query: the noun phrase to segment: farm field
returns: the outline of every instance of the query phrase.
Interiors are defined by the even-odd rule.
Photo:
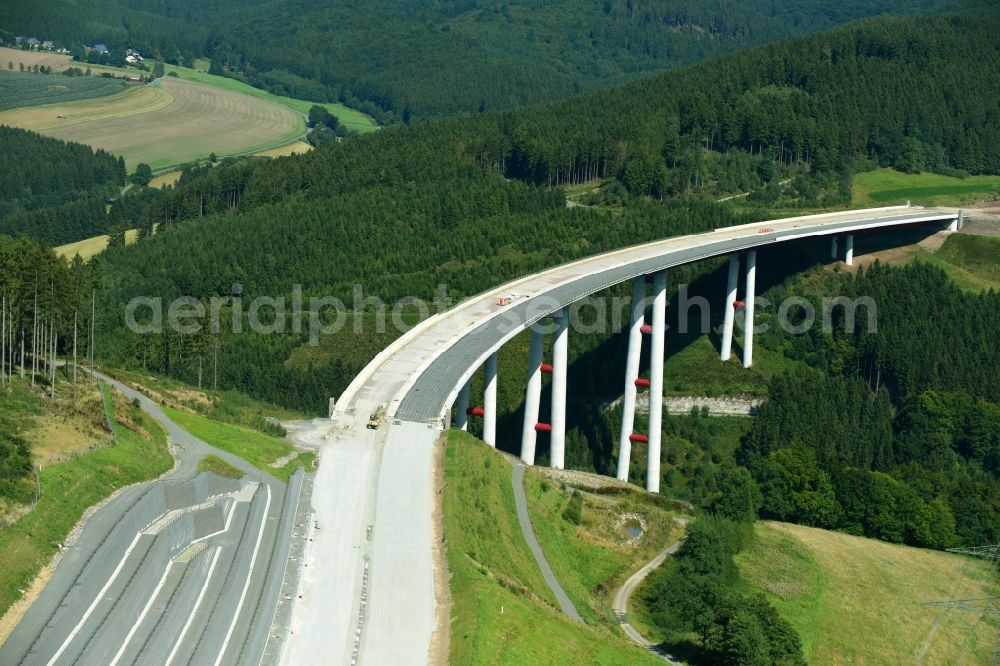
[[[56,138],[87,144],[123,157],[130,170],[140,163],[147,163],[155,170],[202,159],[214,151],[220,157],[250,153],[286,144],[305,133],[304,119],[283,106],[214,87],[175,78],[165,78],[157,84],[146,86],[112,99],[45,107],[46,113],[20,109],[0,113],[0,123],[35,130]]]
[[[173,185],[180,179],[182,172],[181,170],[174,170],[159,174],[152,179],[149,184],[149,187],[157,189],[162,189],[168,186]]]
[[[306,116],[313,105],[321,105],[336,116],[340,122],[350,129],[359,132],[364,133],[376,130],[378,126],[373,119],[362,112],[338,103],[312,102],[270,93],[234,79],[207,73],[207,66],[204,61],[196,61],[195,69],[166,64],[164,72],[177,74],[176,78],[192,81],[251,96],[284,106]],[[132,68],[125,68],[94,64],[69,62],[63,65],[62,69],[72,66],[88,67],[96,74],[107,72],[117,76],[134,76],[148,73]]]
[[[105,97],[121,93],[127,88],[128,84],[120,80],[97,77],[72,77],[15,72],[0,68],[0,111],[9,109],[26,108],[24,115],[36,115],[40,112],[33,107]]]
[[[275,158],[289,156],[295,154],[303,154],[312,150],[313,146],[304,141],[297,141],[283,146],[254,153],[258,156]]]
[[[860,207],[902,204],[909,200],[914,204],[927,205],[956,205],[1000,196],[1000,176],[972,176],[963,179],[930,173],[908,174],[889,169],[878,169],[873,171],[856,174],[853,181],[853,204]]]
[[[814,664],[963,663],[988,663],[996,630],[995,623],[981,614],[960,612],[922,605],[925,601],[993,597],[999,593],[996,575],[987,562],[941,552],[908,547],[787,523],[758,522],[751,545],[736,557],[742,577],[752,591],[762,591],[800,633],[807,661]]]
[[[51,130],[61,130],[70,126],[113,118],[122,118],[157,111],[170,105],[174,99],[164,88],[157,86],[136,86],[124,89],[121,81],[114,82],[120,94],[101,98],[49,104],[40,107],[15,108],[0,112],[0,124],[26,129],[54,136]],[[112,81],[108,79],[83,77],[75,80],[80,81]]]
[[[85,262],[106,249],[109,239],[109,235],[100,235],[54,248],[54,252],[59,255],[68,259],[72,259],[78,253]],[[134,243],[137,239],[138,233],[136,229],[126,230],[125,241],[127,245]]]
[[[377,126],[373,119],[361,112],[337,103],[324,103],[301,100],[270,93],[233,79],[177,66],[165,65],[166,73],[175,72],[180,79],[193,81],[240,93],[282,105],[305,116],[313,105],[319,105],[324,107],[349,129],[364,133],[376,130]]]
[[[18,72],[20,63],[27,67],[37,65],[58,69],[65,66],[72,61],[71,56],[45,51],[34,51],[0,47],[0,67]],[[8,67],[11,62],[14,68]]]

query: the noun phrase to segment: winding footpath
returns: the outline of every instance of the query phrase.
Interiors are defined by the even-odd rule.
[[[634,627],[628,621],[627,607],[629,598],[634,591],[648,576],[651,572],[657,568],[670,556],[677,552],[684,541],[683,537],[665,549],[626,580],[616,594],[613,604],[613,610],[622,630],[632,641],[659,656],[669,663],[678,666],[682,666],[681,662],[677,661],[657,644],[647,639]],[[686,518],[675,517],[674,520],[685,527],[690,522]]]
[[[527,500],[524,489],[524,480],[525,466],[520,460],[511,458],[512,468],[512,482],[518,519],[523,535],[540,569],[545,581],[555,596],[563,612],[577,622],[583,623],[584,621],[554,574],[538,542],[531,523],[527,507]]]

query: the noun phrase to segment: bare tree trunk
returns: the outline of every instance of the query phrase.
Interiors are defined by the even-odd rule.
[[[73,345],[73,384],[76,385],[77,381],[77,353],[78,331],[78,310],[75,310],[74,315]]]
[[[96,311],[96,289],[92,289],[92,311],[90,325],[90,340],[88,350],[90,368],[93,370],[94,366],[94,335]]]
[[[214,344],[213,367],[213,389],[216,390],[218,389],[218,340],[216,339]]]
[[[6,345],[7,341],[6,290],[3,295],[2,304],[2,332],[0,346],[0,383],[5,383],[7,378],[7,369],[6,365],[7,357],[7,353]]]
[[[47,362],[48,350],[48,328],[43,318],[39,325],[39,332],[38,330],[39,339],[35,354],[38,374],[45,376],[48,374]]]
[[[198,390],[201,391],[202,389],[202,384],[203,362],[203,356],[199,355],[198,376]]]
[[[50,325],[51,351],[49,367],[50,387],[50,398],[55,399],[56,367],[57,340],[58,336],[55,327],[54,319]]]
[[[37,366],[38,344],[38,316],[37,293],[37,287],[34,296],[33,330],[32,337],[32,355],[31,378],[31,386],[35,387],[35,377]]]
[[[25,352],[25,334],[24,329],[22,323],[21,334],[20,357],[21,357],[20,370],[20,378],[24,380],[25,367],[26,363]]]

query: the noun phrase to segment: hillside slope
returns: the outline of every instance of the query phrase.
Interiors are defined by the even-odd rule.
[[[548,664],[638,665],[663,663],[605,628],[577,624],[559,611],[520,532],[515,511],[510,463],[485,444],[462,432],[449,432],[443,461],[445,481],[443,514],[452,600],[449,663],[470,665],[495,664],[526,666]]]
[[[977,10],[992,7],[987,0],[838,1],[834,0],[723,0],[712,3],[692,3],[681,0],[604,0],[540,2],[536,0],[451,0],[441,3],[361,0],[314,2],[295,0],[257,0],[253,2],[177,0],[166,4],[130,0],[101,0],[86,3],[87,22],[73,21],[83,4],[74,0],[45,3],[8,3],[0,8],[0,29],[63,41],[73,48],[101,41],[113,48],[138,47],[145,53],[159,52],[171,63],[212,56],[218,69],[227,64],[232,74],[282,94],[326,101],[343,101],[379,116],[383,124],[411,117],[490,110],[556,99],[630,78],[776,40],[811,33],[867,16]]]
[[[1000,595],[1000,583],[986,561],[907,547],[796,525],[769,522],[757,524],[752,545],[735,559],[750,590],[762,591],[801,634],[807,658],[814,664],[868,663],[918,663],[923,653],[926,664],[989,663],[996,631],[995,621],[984,615],[923,605],[926,601],[991,597]]]
[[[841,180],[853,161],[871,155],[892,164],[905,146],[941,147],[951,167],[980,171],[1000,170],[1000,159],[989,146],[1000,144],[1000,128],[991,99],[1000,98],[1000,56],[993,38],[1000,22],[947,19],[907,20],[885,19],[747,52],[559,104],[388,129],[288,159],[217,170],[153,202],[141,216],[145,235],[158,223],[162,233],[104,256],[109,277],[104,307],[118,313],[133,296],[155,294],[165,297],[226,295],[239,282],[245,299],[286,294],[298,283],[307,295],[335,295],[352,308],[355,284],[388,302],[407,295],[430,300],[441,283],[451,300],[572,258],[659,237],[749,222],[773,213],[760,209],[742,213],[701,201],[671,198],[699,193],[711,173],[762,182],[785,169],[798,173],[807,191],[813,181]],[[290,368],[284,361],[307,339],[293,334],[263,340],[244,333],[237,344],[222,335],[224,379],[272,400],[322,411],[330,394],[338,394],[353,374],[342,363]],[[153,368],[193,378],[200,346],[186,346],[148,336],[138,345],[115,324],[103,348],[119,363],[146,358]],[[562,192],[547,186],[604,175],[618,180],[627,191],[619,209],[566,207]],[[707,136],[719,160],[709,165],[703,146]]]

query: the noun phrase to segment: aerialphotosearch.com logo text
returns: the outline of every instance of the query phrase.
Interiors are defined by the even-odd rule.
[[[371,332],[382,334],[390,328],[402,334],[419,323],[449,310],[453,304],[445,285],[440,285],[431,300],[409,295],[399,299],[390,305],[377,296],[365,295],[362,284],[353,285],[350,308],[336,295],[304,297],[301,284],[293,286],[289,296],[258,296],[245,303],[241,284],[232,285],[232,296],[215,296],[202,300],[189,296],[175,298],[165,304],[163,298],[143,296],[132,299],[125,308],[125,323],[129,330],[140,335],[161,334],[167,329],[182,335],[254,332],[261,335],[307,334],[310,345],[317,346],[322,337],[337,334],[349,326],[356,335]],[[569,328],[576,334],[605,334],[622,332],[628,328],[632,304],[630,296],[585,296],[566,306],[551,296],[543,295],[528,299],[515,294],[502,294],[493,300],[498,326],[502,331],[517,331],[530,324],[539,332],[551,332],[556,324],[552,318],[565,310],[569,318]],[[820,313],[812,300],[792,295],[776,305],[759,295],[755,300],[755,333],[767,332],[774,322],[781,330],[793,335],[806,333],[819,323],[824,332],[832,333],[838,310],[842,316],[836,321],[850,331],[862,315],[869,332],[875,332],[877,324],[877,305],[871,297],[826,296],[820,299]],[[686,283],[678,287],[676,302],[677,332],[706,334],[712,332],[711,313],[724,311],[702,295],[690,296]],[[741,330],[744,326],[744,317],[737,313],[734,322]],[[652,306],[652,297],[646,296],[645,308]],[[727,307],[740,308],[740,304],[728,303]]]

